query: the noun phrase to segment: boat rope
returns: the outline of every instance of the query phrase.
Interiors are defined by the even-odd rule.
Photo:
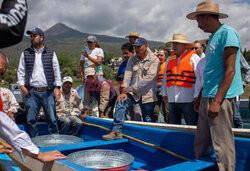
[[[191,159],[187,158],[176,153],[166,149],[162,147],[158,146],[154,144],[149,143],[135,138],[125,134],[122,134],[123,136],[127,138],[143,144],[146,145],[150,146],[165,152],[173,156],[185,161],[191,161]],[[111,130],[105,127],[99,125],[83,122],[82,123],[88,126],[91,126],[100,128],[110,132]]]

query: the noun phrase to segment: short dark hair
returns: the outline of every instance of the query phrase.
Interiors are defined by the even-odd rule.
[[[164,46],[160,46],[159,48],[159,52],[160,50],[164,51],[166,57],[168,57],[170,55],[170,51],[165,47]]]
[[[128,43],[126,43],[121,46],[121,50],[125,50],[125,49],[131,52],[132,54],[134,52],[134,48],[132,44]]]

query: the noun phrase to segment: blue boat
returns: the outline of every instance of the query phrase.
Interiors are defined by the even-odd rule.
[[[71,144],[39,148],[43,152],[57,150],[61,152],[65,155],[68,155],[74,152],[93,149],[102,149],[121,150],[132,155],[135,159],[130,170],[159,170],[157,171],[166,170],[188,170],[192,171],[197,170],[216,170],[217,168],[215,154],[204,158],[194,159],[193,149],[194,133],[183,132],[179,131],[147,127],[124,123],[123,133],[124,135],[123,139],[119,140],[105,141],[101,139],[102,135],[107,134],[108,130],[112,128],[112,121],[109,120],[91,117],[86,117],[80,137],[85,141],[81,143]],[[18,170],[18,166],[24,170],[24,168],[28,168],[32,170],[52,170],[58,171],[69,170],[90,170],[79,165],[67,160],[58,160],[52,163],[46,164],[28,158],[26,163],[22,163],[20,157],[16,154],[11,154],[10,156],[15,162],[17,166],[10,160],[6,154],[0,154],[0,162],[4,165],[7,170]],[[236,157],[236,170],[242,171],[250,168],[250,138],[241,138],[235,137]],[[48,134],[47,123],[43,122],[38,122],[39,134],[44,135]],[[20,129],[26,130],[25,129],[24,125],[19,125]]]

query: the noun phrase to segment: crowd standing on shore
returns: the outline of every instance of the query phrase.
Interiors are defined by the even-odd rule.
[[[44,162],[66,157],[58,151],[43,153],[32,143],[29,137],[34,137],[39,134],[36,124],[41,106],[45,113],[50,134],[58,133],[79,136],[82,126],[82,122],[90,114],[90,106],[96,102],[100,118],[114,118],[112,131],[101,138],[107,140],[122,139],[123,122],[127,119],[148,122],[159,122],[159,114],[163,115],[163,122],[173,124],[182,124],[182,114],[187,125],[197,125],[197,130],[194,142],[194,153],[196,158],[211,154],[210,146],[213,145],[217,160],[219,170],[235,170],[235,150],[232,129],[234,123],[235,127],[242,128],[242,122],[239,112],[239,95],[243,93],[243,88],[249,81],[249,67],[240,52],[241,46],[238,33],[231,27],[221,23],[219,19],[228,18],[227,14],[219,13],[219,4],[209,1],[205,1],[198,4],[195,12],[188,14],[186,18],[198,21],[198,27],[203,31],[211,34],[206,41],[189,42],[186,33],[173,33],[173,39],[168,41],[172,48],[161,47],[154,53],[150,50],[147,40],[140,36],[138,32],[131,32],[126,37],[130,41],[122,45],[121,49],[125,60],[120,66],[116,78],[119,84],[119,92],[115,90],[110,81],[104,78],[102,63],[104,59],[104,53],[95,36],[90,35],[86,38],[87,46],[82,49],[80,64],[81,81],[84,87],[84,95],[78,94],[76,90],[72,88],[73,79],[69,76],[65,76],[61,82],[60,68],[56,53],[44,44],[45,35],[43,31],[37,27],[26,32],[30,36],[31,46],[24,50],[21,55],[17,73],[19,86],[25,96],[25,107],[27,115],[27,131],[29,135],[19,129],[14,122],[18,105],[12,93],[8,89],[0,88],[0,111],[1,116],[0,125],[0,134],[10,145],[5,147],[0,144],[0,152],[11,153],[15,149],[21,154],[25,153]],[[15,4],[19,4],[24,12],[19,17],[19,22],[13,23],[4,23],[1,19],[1,40],[0,47],[6,47],[19,42],[23,36],[27,15],[27,6],[26,1],[4,0],[2,6],[3,16],[15,8]],[[4,53],[0,52],[0,69],[2,78],[7,69],[8,62]],[[241,71],[247,73],[242,83]],[[79,116],[74,110],[75,104],[80,112]],[[26,140],[16,139],[20,134]]]

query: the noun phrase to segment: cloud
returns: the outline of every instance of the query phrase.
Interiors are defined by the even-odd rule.
[[[187,14],[194,11],[197,4],[202,1],[198,0],[189,1],[185,0],[168,1],[164,0],[104,0],[48,0],[36,1],[28,0],[29,10],[28,22],[26,28],[29,29],[35,26],[38,26],[45,30],[59,22],[65,23],[67,25],[82,32],[100,34],[123,37],[131,31],[135,31],[139,32],[141,36],[147,39],[165,42],[171,39],[173,34],[180,32],[188,34],[188,39],[191,41],[207,38],[208,34],[204,33],[197,27],[197,23],[198,22],[186,19]],[[246,0],[230,0],[224,1],[214,0],[220,4],[220,11],[229,15],[229,18],[221,20],[222,22],[231,26],[237,30],[241,39],[243,48],[250,49],[250,36],[248,36],[250,31],[250,3]]]

